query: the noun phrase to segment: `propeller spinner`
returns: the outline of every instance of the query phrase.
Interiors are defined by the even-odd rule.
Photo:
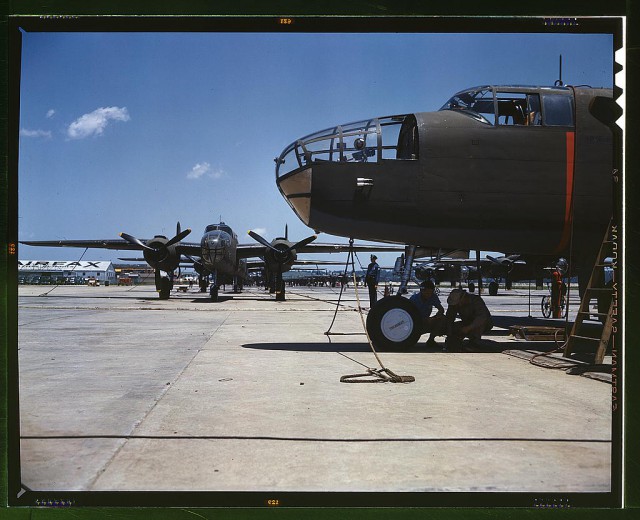
[[[191,233],[191,229],[180,230],[180,223],[178,222],[176,235],[169,240],[163,237],[157,236],[145,243],[133,236],[123,232],[118,235],[128,242],[141,248],[143,252],[145,259],[152,267],[168,271],[172,271],[179,263],[179,256],[173,251],[172,246],[179,242]]]

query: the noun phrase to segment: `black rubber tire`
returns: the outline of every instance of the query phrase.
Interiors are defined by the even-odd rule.
[[[212,285],[210,288],[210,295],[211,301],[216,302],[218,301],[218,294],[219,290],[217,286]]]
[[[542,299],[541,304],[541,310],[544,318],[550,318],[552,314],[551,305],[551,298],[549,295],[545,295]]]
[[[468,283],[468,288],[470,293],[474,293],[475,291],[475,284],[473,282],[469,282],[471,283]]]
[[[397,295],[382,298],[372,307],[367,315],[366,328],[375,348],[381,350],[397,350],[413,347],[421,336],[420,317],[418,310],[409,300]]]
[[[493,296],[497,296],[498,292],[499,286],[497,282],[493,281],[494,282],[490,282],[489,287],[489,295]]]
[[[164,300],[166,300],[170,298],[170,294],[171,284],[169,279],[167,278],[161,278],[160,282],[159,299]]]

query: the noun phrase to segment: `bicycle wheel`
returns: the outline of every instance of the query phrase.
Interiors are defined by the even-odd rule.
[[[566,299],[563,295],[561,302],[561,315],[563,319],[567,317],[568,309]]]
[[[551,306],[551,299],[550,295],[544,295],[541,302],[541,307],[542,315],[546,318],[550,318],[552,313]]]

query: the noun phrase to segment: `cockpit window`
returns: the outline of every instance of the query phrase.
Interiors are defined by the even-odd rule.
[[[541,115],[539,94],[535,93],[509,92],[497,92],[498,116],[498,124],[503,125],[535,126],[541,124]]]
[[[226,233],[230,236],[235,238],[235,233],[231,228],[231,227],[227,225],[223,222],[222,222],[218,224],[213,224],[207,225],[205,229],[205,233],[207,233],[213,231],[221,231]]]
[[[323,162],[378,162],[388,159],[413,160],[417,159],[418,149],[418,131],[415,116],[410,114],[377,118],[336,126],[304,137],[289,145],[276,160],[276,175],[279,177],[299,168]]]
[[[544,125],[549,126],[573,126],[573,110],[572,99],[569,95],[545,94],[543,96],[544,120]]]
[[[485,124],[493,124],[495,119],[495,114],[493,96],[493,91],[489,88],[474,89],[458,93],[451,98],[442,106],[440,110],[457,110]]]

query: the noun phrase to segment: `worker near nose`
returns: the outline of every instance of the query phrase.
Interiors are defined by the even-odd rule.
[[[412,295],[409,299],[418,309],[422,320],[422,330],[421,334],[430,333],[429,338],[426,343],[426,347],[436,347],[435,337],[446,333],[446,323],[445,312],[437,294],[435,292],[435,284],[430,280],[425,280],[420,285],[420,291]],[[433,316],[430,315],[434,306],[438,312]]]
[[[454,352],[462,351],[462,342],[464,338],[469,338],[471,344],[477,343],[481,339],[482,335],[488,333],[493,327],[491,315],[484,301],[479,295],[471,294],[461,289],[453,289],[447,299],[448,307],[446,315],[447,335],[447,349]],[[459,315],[462,321],[455,321]]]
[[[365,282],[367,286],[369,291],[370,307],[373,307],[377,300],[377,284],[378,286],[380,268],[376,261],[378,256],[372,254],[370,258],[371,262],[368,266],[367,271],[365,277]]]

